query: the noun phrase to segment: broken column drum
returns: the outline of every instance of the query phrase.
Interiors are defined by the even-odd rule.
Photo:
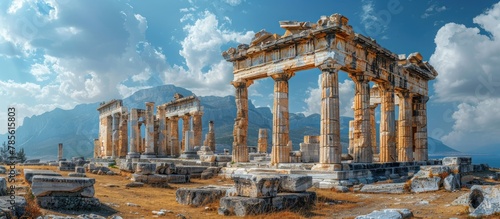
[[[205,142],[203,144],[204,146],[208,146],[212,152],[215,152],[216,149],[215,144],[215,138],[214,123],[213,121],[209,121],[209,129],[207,135],[206,133]]]
[[[258,141],[258,152],[261,153],[267,153],[268,141],[268,136],[267,129],[265,129],[261,128],[260,130],[259,128]]]

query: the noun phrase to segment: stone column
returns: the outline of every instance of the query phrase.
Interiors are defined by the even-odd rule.
[[[376,138],[376,126],[375,111],[377,107],[377,104],[373,105],[370,105],[369,108],[370,116],[369,114],[370,120],[370,135],[372,150],[373,155],[378,154]]]
[[[322,92],[321,103],[320,141],[320,164],[341,164],[341,158],[342,150],[340,142],[340,126],[339,103],[338,71],[338,69],[334,68],[334,63],[329,62],[319,66],[322,72],[321,79]]]
[[[172,155],[171,134],[171,120],[167,117],[165,117],[165,155]]]
[[[182,131],[183,137],[181,141],[182,142],[181,147],[181,151],[184,152],[185,150],[186,143],[185,140],[186,139],[184,135],[186,132],[191,130],[191,124],[190,119],[191,121],[191,116],[188,114],[182,116],[183,123],[182,127]]]
[[[145,124],[146,122],[146,128],[145,135],[146,133],[145,140],[145,150],[144,154],[141,155],[141,158],[147,158],[156,157],[154,149],[154,140],[155,142],[154,135],[154,102],[146,102],[146,110],[145,114],[146,119]]]
[[[293,72],[285,72],[272,75],[270,76],[275,80],[274,87],[274,95],[273,118],[273,127],[272,140],[273,144],[272,149],[271,164],[286,163],[290,163],[290,148],[288,147],[289,137],[289,117],[288,80],[293,76]]]
[[[363,75],[356,75],[352,78],[355,84],[354,114],[354,128],[353,132],[354,136],[354,149],[353,162],[358,163],[371,163],[373,158],[371,143],[371,136],[369,116],[370,94],[369,81],[367,77]]]
[[[94,139],[94,156],[92,157],[97,158],[101,157],[100,156],[100,143],[99,139]]]
[[[354,156],[354,120],[350,120],[349,123],[349,131],[348,135],[349,138],[348,153],[349,154],[352,156]]]
[[[185,147],[183,152],[193,152],[194,150],[194,131],[186,131],[185,133],[184,131],[184,136],[183,136],[185,144]]]
[[[180,154],[179,135],[178,128],[179,130],[178,123],[179,117],[175,116],[170,118],[170,133],[171,131],[170,137],[171,155],[175,156],[179,156]]]
[[[215,138],[214,127],[214,123],[213,121],[209,121],[209,129],[207,135],[206,133],[205,142],[203,144],[204,146],[208,146],[211,150],[213,152],[215,152]]]
[[[195,112],[193,116],[193,122],[194,142],[194,146],[202,146],[202,112]]]
[[[416,118],[414,120],[416,123],[416,132],[414,133],[415,145],[415,150],[414,155],[415,161],[428,161],[428,154],[427,131],[427,124],[426,103],[428,100],[428,96],[420,96],[414,99],[414,104],[415,114]]]
[[[64,144],[60,143],[58,145],[58,161],[61,161],[63,158],[63,145]]]
[[[118,156],[120,157],[124,157],[127,155],[128,151],[128,115],[125,113],[124,112],[121,116],[119,127],[119,151]]]
[[[268,141],[268,134],[267,129],[261,128],[260,130],[259,128],[258,141],[258,152],[261,153],[267,153]]]
[[[166,144],[167,146],[167,128],[165,114],[165,106],[158,106],[157,109],[158,129],[158,157],[166,157],[167,153]]]
[[[403,91],[400,93],[399,104],[399,121],[398,146],[397,150],[398,152],[398,160],[396,161],[402,162],[406,162],[413,161],[413,149],[412,126],[412,95],[407,91]]]
[[[107,115],[105,119],[106,123],[106,127],[104,145],[105,154],[103,155],[107,158],[109,158],[112,156],[113,146],[113,118],[110,114],[108,117]]]
[[[120,119],[121,115],[118,113],[114,113],[112,116],[112,151],[111,158],[114,159],[116,158],[117,151],[119,147],[119,129]]]
[[[232,161],[235,162],[249,162],[248,153],[247,141],[248,123],[248,86],[250,86],[253,81],[242,80],[244,81],[233,81],[232,84],[235,88],[235,99],[237,110],[237,114],[235,120],[233,131],[233,136]]]
[[[397,160],[396,145],[396,140],[395,136],[396,131],[394,105],[394,91],[392,85],[379,85],[380,94],[381,98],[381,108],[380,131],[380,150],[379,154],[380,162],[394,162]]]
[[[127,158],[137,158],[139,157],[139,153],[137,151],[138,148],[140,143],[140,131],[138,121],[139,118],[137,109],[131,109],[130,114],[130,126],[131,128],[129,146],[129,151],[127,154]]]

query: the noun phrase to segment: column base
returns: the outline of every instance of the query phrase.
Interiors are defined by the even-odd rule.
[[[311,170],[316,171],[341,171],[342,169],[342,164],[315,164],[311,169]]]
[[[126,159],[139,158],[141,155],[139,153],[135,152],[129,152],[126,157]]]
[[[179,157],[181,159],[199,159],[199,154],[198,156],[197,152],[186,152],[182,153]]]
[[[153,158],[157,158],[157,155],[155,154],[141,154],[140,157],[142,159]]]
[[[158,155],[155,157],[160,158],[167,158],[167,155]]]

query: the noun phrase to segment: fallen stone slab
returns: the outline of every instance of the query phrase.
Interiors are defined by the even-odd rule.
[[[421,166],[419,171],[415,174],[414,174],[413,178],[425,178],[434,177],[434,176],[438,177],[446,175],[446,176],[449,175],[450,171],[450,167],[449,166],[439,165],[431,165],[429,166]]]
[[[168,181],[166,182],[171,183],[186,183],[190,182],[190,175],[185,175],[173,174],[169,174],[171,175],[167,175]]]
[[[130,182],[132,183],[129,183],[125,186],[128,188],[139,187],[143,187],[144,185],[144,183],[138,182]]]
[[[25,208],[27,204],[27,203],[24,197],[20,196],[15,196],[12,200],[11,196],[0,196],[0,216],[7,216],[4,218],[9,218],[11,217],[7,217],[9,213],[18,218],[20,218],[25,212]],[[2,215],[2,213],[4,214],[6,215]]]
[[[201,173],[201,179],[208,179],[212,178],[217,175],[221,168],[217,167],[210,167],[208,168]]]
[[[220,206],[218,210],[218,215],[234,215],[242,217],[244,216],[264,214],[270,211],[271,207],[271,198],[258,198],[235,196],[230,197],[224,197],[220,199]]]
[[[447,166],[450,165],[455,165],[468,164],[468,165],[472,164],[472,158],[470,157],[444,157],[442,160],[442,164]]]
[[[36,198],[37,202],[41,208],[50,209],[56,209],[61,210],[59,209],[72,210],[94,210],[102,205],[97,198],[86,197],[68,196],[45,196]]]
[[[225,196],[228,190],[229,190],[235,187],[213,186],[204,186],[206,187],[192,188],[181,188],[176,191],[176,200],[179,204],[188,205],[195,207],[197,207],[211,203]]]
[[[315,192],[305,192],[301,193],[280,193],[275,197],[271,198],[272,207],[271,211],[276,211],[289,210],[293,211],[308,210],[312,208],[315,205],[317,197]]]
[[[172,163],[157,163],[155,173],[158,174],[164,175],[171,174],[175,171],[175,165]]]
[[[156,163],[152,163],[140,162],[138,163],[137,163],[135,171],[136,174],[148,175],[155,174],[156,168]]]
[[[86,197],[90,198],[94,196],[95,191],[94,190],[95,179],[91,178],[67,177],[40,176],[39,176],[34,176],[32,179],[32,185],[31,187],[32,193],[35,197],[54,196],[69,196]]]
[[[281,176],[265,175],[233,175],[233,181],[234,179],[236,189],[239,196],[250,197],[255,197],[253,198],[262,197],[274,197],[277,195],[278,189],[280,182]]]
[[[413,217],[413,216],[412,212],[408,209],[384,209],[382,210],[376,210],[366,215],[361,215],[356,217],[356,219],[405,219]]]
[[[286,175],[280,175],[281,178],[278,190],[278,192],[303,192],[312,187],[312,176],[303,175],[299,174],[290,174]]]
[[[405,183],[385,183],[383,184],[376,184],[364,185],[360,190],[360,192],[367,193],[383,193],[396,194],[400,194],[405,193]]]
[[[51,170],[37,170],[29,169],[25,169],[23,170],[24,174],[24,178],[28,183],[32,183],[32,180],[33,176],[39,175],[40,176],[57,176],[61,177],[62,176],[61,174]]]
[[[416,193],[425,192],[435,191],[439,190],[439,186],[441,181],[441,178],[439,177],[434,177],[430,178],[413,178],[411,181],[411,191]]]
[[[86,174],[85,173],[71,172],[73,173],[68,173],[68,176],[71,177],[86,177]]]
[[[471,189],[468,198],[469,210],[470,214],[469,215],[473,217],[480,217],[495,214],[500,212],[500,186],[484,186],[474,185]]]

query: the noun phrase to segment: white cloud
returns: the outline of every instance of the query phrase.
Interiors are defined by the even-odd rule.
[[[340,104],[339,108],[340,112],[340,116],[345,116],[352,117],[353,115],[352,105],[354,98],[354,81],[346,79],[344,82],[339,82],[339,94]],[[307,105],[306,110],[302,112],[306,115],[310,115],[315,113],[319,114],[321,111],[321,75],[318,76],[318,88],[308,88],[307,97],[304,101]]]
[[[390,13],[384,10],[379,13],[384,12],[384,19],[379,14],[375,12],[375,5],[374,1],[370,0],[363,0],[362,10],[361,17],[361,23],[364,27],[364,31],[368,36],[372,37],[376,37],[386,32],[388,28],[387,24],[390,22],[391,17]],[[386,12],[389,16],[385,15]]]
[[[500,128],[500,118],[498,111],[500,104],[500,69],[500,61],[500,21],[500,3],[499,2],[482,14],[474,18],[473,22],[481,27],[487,35],[482,34],[480,29],[476,27],[467,27],[461,24],[449,23],[440,28],[435,38],[436,48],[429,62],[434,66],[439,74],[434,85],[437,101],[444,102],[458,102],[458,108],[452,115],[454,122],[453,130],[442,137],[443,142],[461,149],[465,149],[473,145],[477,147],[500,142],[498,135]]]
[[[439,6],[436,4],[432,4],[425,10],[424,14],[421,15],[421,18],[425,18],[429,17],[438,13],[446,10],[447,9],[446,6]]]
[[[242,0],[224,0],[226,3],[232,6],[236,6],[242,3],[244,1]]]

